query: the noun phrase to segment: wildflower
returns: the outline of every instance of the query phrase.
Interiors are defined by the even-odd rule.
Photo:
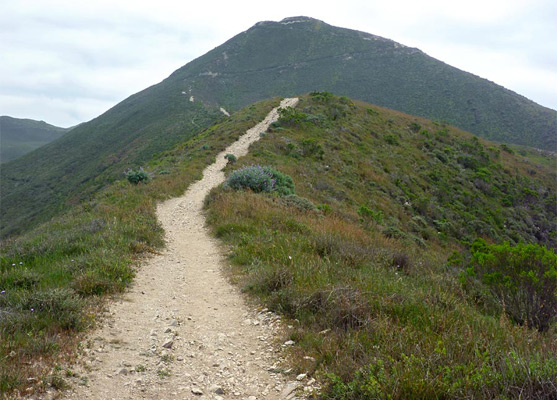
[[[0,294],[3,294],[7,291],[3,290],[1,292],[0,290]]]
[[[34,308],[31,308],[30,311],[33,312],[34,312]]]
[[[13,262],[12,266],[16,266],[15,262],[14,264]]]
[[[289,260],[292,260],[292,257],[290,255],[288,256]]]
[[[23,262],[18,263],[21,265],[23,265]]]

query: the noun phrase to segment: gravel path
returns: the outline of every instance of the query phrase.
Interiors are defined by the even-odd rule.
[[[304,377],[288,382],[284,374],[280,374],[281,348],[274,343],[280,328],[280,319],[271,313],[250,309],[237,289],[227,281],[220,269],[224,261],[218,242],[212,238],[206,228],[202,208],[203,200],[210,190],[224,181],[225,154],[231,153],[239,157],[246,154],[250,145],[279,117],[276,107],[263,121],[250,130],[218,156],[215,163],[205,169],[203,179],[191,185],[182,197],[172,199],[160,204],[156,212],[166,232],[168,245],[164,252],[151,258],[138,272],[132,288],[118,301],[112,304],[103,325],[83,342],[84,350],[72,388],[64,395],[69,399],[260,399],[292,399],[296,394],[295,388],[307,384]],[[299,99],[286,99],[281,102],[282,107],[295,105]]]

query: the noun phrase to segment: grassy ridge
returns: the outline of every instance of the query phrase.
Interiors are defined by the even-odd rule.
[[[156,219],[155,210],[156,201],[181,194],[190,183],[201,178],[201,171],[214,160],[215,155],[263,118],[280,101],[273,99],[250,107],[203,132],[198,136],[161,155],[145,167],[153,179],[147,185],[132,185],[124,180],[117,181],[88,201],[74,207],[63,215],[52,220],[21,236],[2,242],[0,249],[0,392],[3,394],[32,385],[39,391],[49,384],[59,387],[63,386],[62,372],[53,367],[76,350],[74,337],[94,324],[98,317],[102,296],[121,291],[131,282],[138,264],[145,255],[156,251],[163,246],[163,232]]]
[[[477,235],[491,241],[525,241],[555,246],[555,173],[456,129],[379,108],[320,93],[303,99],[297,109],[284,113],[282,119],[233,168],[251,164],[269,165],[293,177],[297,194],[306,200],[218,189],[212,192],[207,202],[209,221],[216,235],[229,244],[237,280],[245,291],[257,297],[271,309],[284,314],[293,320],[291,339],[295,341],[296,372],[308,372],[329,382],[324,398],[345,399],[378,398],[408,399],[455,398],[554,398],[557,389],[556,326],[543,334],[510,322],[505,314],[476,305],[459,280],[461,270],[446,265],[447,255]]]
[[[58,138],[68,132],[70,128],[61,128],[48,124],[43,121],[37,121],[26,119],[19,119],[6,116],[0,116],[0,139],[1,143],[0,150],[0,162],[4,163],[10,161],[19,157]]]
[[[110,183],[121,178],[126,169],[147,163],[157,155],[189,139],[223,118],[223,114],[217,108],[198,103],[192,103],[169,82],[164,82],[132,96],[90,122],[77,126],[58,140],[8,163],[0,169],[2,199],[0,207],[3,217],[0,223],[0,236],[4,237],[22,232],[63,212],[67,207],[89,199],[98,191],[106,187]]]

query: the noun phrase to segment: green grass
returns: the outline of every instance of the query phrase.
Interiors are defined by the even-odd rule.
[[[276,195],[224,189],[213,190],[207,201],[209,223],[215,234],[230,246],[234,273],[243,290],[292,321],[290,336],[297,344],[293,351],[295,373],[308,373],[326,383],[322,398],[337,399],[387,398],[398,399],[521,398],[528,399],[553,398],[557,392],[556,325],[542,333],[511,322],[504,312],[488,312],[475,302],[459,281],[461,270],[447,265],[447,256],[478,234],[492,242],[504,240],[546,244],[555,248],[555,210],[551,198],[555,191],[555,172],[517,156],[498,151],[498,147],[453,128],[349,100],[318,93],[303,98],[296,110],[291,110],[229,170],[252,164],[268,165],[293,177],[297,195],[318,206],[302,208]],[[528,229],[531,218],[547,223],[535,231]]]
[[[154,160],[145,167],[152,179],[148,184],[131,184],[124,177],[101,191],[89,201],[73,207],[68,212],[41,225],[24,235],[3,241],[0,249],[0,393],[4,394],[28,387],[27,378],[37,378],[36,390],[41,390],[54,380],[61,386],[63,378],[50,372],[53,367],[75,353],[76,338],[83,331],[93,326],[98,318],[103,296],[123,291],[133,279],[136,267],[146,254],[153,253],[164,246],[163,232],[156,219],[155,210],[156,201],[179,195],[194,181],[200,179],[203,168],[214,161],[215,155],[263,118],[279,101],[274,99],[247,108]]]
[[[462,287],[459,268],[446,266],[447,256],[480,233],[487,241],[534,242],[555,246],[555,172],[451,127],[323,93],[303,97],[298,109],[285,111],[282,118],[251,147],[249,155],[228,166],[228,172],[252,164],[268,165],[293,178],[295,194],[284,196],[217,189],[207,199],[208,218],[215,235],[230,245],[234,276],[245,291],[292,321],[294,372],[307,372],[325,383],[324,398],[346,399],[379,398],[514,398],[551,398],[556,382],[556,326],[542,333],[514,324],[501,312],[486,312]],[[37,392],[50,385],[65,386],[58,365],[72,357],[80,333],[95,324],[104,296],[126,289],[142,257],[163,247],[163,234],[154,214],[156,202],[182,193],[221,150],[262,119],[279,100],[274,99],[248,107],[142,165],[152,178],[148,184],[131,185],[123,176],[67,212],[24,234],[1,243],[0,294],[0,389],[3,394],[27,387],[27,377],[37,378]]]

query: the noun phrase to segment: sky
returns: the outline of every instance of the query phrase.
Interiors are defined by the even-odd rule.
[[[375,34],[421,50],[429,55],[458,68],[490,80],[547,107],[557,110],[557,0],[471,0],[463,1],[431,0],[348,0],[327,2],[323,0],[238,1],[102,0],[0,0],[0,115],[41,120],[57,126],[68,127],[93,119],[129,96],[164,79],[175,70],[263,20],[278,21],[287,17],[303,15],[319,19],[329,24]]]

